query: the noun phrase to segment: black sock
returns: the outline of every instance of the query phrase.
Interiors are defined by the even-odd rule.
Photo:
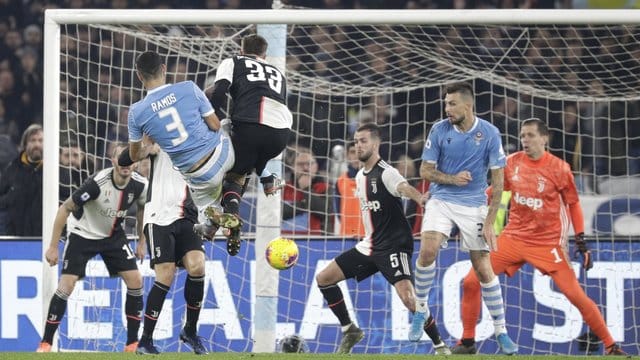
[[[143,332],[141,340],[151,340],[153,335],[154,330],[164,302],[170,287],[156,281],[148,294],[145,312]]]
[[[52,344],[54,335],[57,330],[66,310],[68,297],[69,295],[57,290],[51,299],[47,316],[45,326],[44,334],[41,342],[46,342]]]
[[[125,312],[127,320],[127,340],[126,344],[128,345],[138,340],[138,332],[140,325],[143,306],[143,288],[137,289],[127,289],[127,294],[125,302]]]
[[[195,335],[203,298],[204,294],[204,282],[205,276],[194,276],[188,275],[186,281],[185,280],[184,294],[187,312],[186,313],[185,331],[190,335]]]
[[[225,213],[239,214],[239,209],[241,198],[243,191],[243,186],[234,182],[225,180],[223,183],[222,194],[222,198],[221,203],[223,207]]]
[[[439,345],[442,341],[436,322],[434,318],[430,316],[428,320],[425,323],[423,328],[426,333],[432,341],[433,345]]]
[[[350,324],[351,320],[345,304],[344,299],[342,292],[336,284],[323,287],[318,286],[320,290],[328,304],[335,316],[339,319],[341,326],[344,326]]]
[[[475,340],[472,338],[467,338],[465,339],[461,339],[461,343],[465,346],[469,347],[474,345],[475,344]]]

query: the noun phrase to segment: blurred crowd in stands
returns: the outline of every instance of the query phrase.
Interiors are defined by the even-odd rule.
[[[353,160],[348,158],[349,138],[359,123],[372,121],[385,128],[386,144],[381,153],[417,186],[421,186],[417,169],[424,139],[431,123],[444,116],[440,85],[388,95],[357,98],[299,93],[290,95],[289,101],[297,110],[294,130],[298,133],[286,156],[286,176],[290,186],[283,192],[285,220],[294,219],[305,209],[313,218],[305,220],[310,231],[324,233],[360,234],[361,229],[348,228],[333,216],[345,203],[340,193],[349,187],[338,179],[354,175]],[[40,236],[41,223],[17,226],[14,219],[41,219],[42,192],[33,190],[42,182],[42,155],[43,33],[44,9],[52,8],[256,9],[271,8],[271,0],[0,0],[0,235]],[[517,150],[518,120],[534,116],[547,119],[552,130],[551,150],[572,165],[584,193],[598,193],[597,175],[629,176],[640,173],[640,105],[638,101],[556,101],[519,92],[481,80],[475,80],[477,113],[490,119],[504,134],[505,147],[509,151]],[[443,56],[462,47],[471,50],[468,66],[533,85],[550,82],[551,88],[596,96],[614,91],[615,95],[639,88],[640,51],[637,26],[608,35],[597,54],[585,53],[583,48],[603,33],[573,34],[569,27],[538,37],[559,42],[544,45],[545,49],[561,48],[563,53],[536,52],[536,43],[522,51],[516,47],[499,66],[493,66],[515,34],[491,29],[442,34],[417,33],[413,45],[439,47]],[[96,91],[92,98],[105,99],[82,109],[70,102],[61,102],[62,118],[87,116],[74,128],[61,126],[59,196],[62,201],[93,172],[111,165],[98,155],[105,154],[114,141],[127,141],[126,113],[133,96],[121,88],[132,85],[132,74],[122,75],[117,86],[111,86],[113,75],[86,70],[98,80],[67,78],[60,83],[62,92]],[[409,59],[415,54],[377,47],[357,46],[337,49],[336,44],[361,41],[366,33],[355,34],[342,27],[324,27],[303,33],[288,44],[287,70],[306,76],[344,82],[357,86],[399,86],[403,74],[418,78],[424,75]],[[282,0],[284,5],[325,9],[419,9],[640,7],[640,1],[551,0]],[[104,50],[92,54],[114,67],[112,45],[119,40],[106,38],[97,47]],[[170,64],[169,74],[191,74],[190,65],[177,62]],[[540,62],[549,73],[566,74],[556,81],[539,74]],[[89,52],[89,46],[68,43],[68,51]],[[419,210],[407,203],[409,210],[419,222]],[[78,132],[91,134],[96,138],[78,140]],[[133,63],[133,54],[116,61]],[[199,85],[204,86],[205,78],[193,78]],[[312,198],[310,194],[322,194],[322,201]],[[563,37],[575,40],[564,44]],[[94,83],[107,85],[93,89]],[[142,173],[149,164],[139,166]],[[77,68],[85,64],[69,63]]]

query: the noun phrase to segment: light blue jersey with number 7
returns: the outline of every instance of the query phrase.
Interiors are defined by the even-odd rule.
[[[148,91],[146,97],[130,106],[128,117],[129,142],[141,141],[144,133],[152,139],[170,156],[174,166],[184,173],[191,169],[196,162],[212,152],[215,147],[220,143],[220,133],[209,129],[203,118],[215,112],[201,89],[193,81],[186,81],[174,84],[166,84]]]

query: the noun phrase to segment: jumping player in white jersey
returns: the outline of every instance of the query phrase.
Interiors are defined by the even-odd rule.
[[[151,164],[149,188],[145,209],[144,224],[144,233],[147,240],[147,247],[156,276],[154,284],[148,294],[145,311],[143,332],[136,351],[139,354],[160,354],[153,343],[153,333],[166,296],[173,282],[177,267],[184,267],[188,274],[184,284],[184,297],[186,301],[186,318],[184,327],[179,336],[181,340],[189,344],[196,355],[208,354],[197,333],[197,326],[204,293],[205,265],[205,257],[202,245],[202,238],[194,233],[193,226],[197,221],[197,209],[191,198],[189,189],[182,175],[173,168],[171,160],[165,152],[159,151],[151,156]]]
[[[147,180],[129,167],[116,165],[117,155],[127,147],[124,143],[116,146],[111,158],[114,167],[102,170],[88,179],[59,207],[55,219],[50,243],[45,255],[46,260],[52,267],[58,263],[58,242],[66,222],[68,234],[63,254],[62,272],[56,292],[51,298],[43,337],[37,352],[50,352],[54,335],[66,310],[68,298],[71,294],[77,281],[84,277],[87,261],[100,254],[111,276],[119,275],[127,285],[125,305],[127,324],[127,339],[124,352],[132,352],[136,350],[143,303],[142,278],[135,261],[136,255],[140,258],[144,257],[142,222],[144,215],[144,205],[147,193]],[[130,247],[122,226],[128,208],[135,203],[137,207],[137,228],[141,239],[135,254]]]
[[[220,122],[206,96],[198,86],[190,80],[174,84],[166,84],[166,66],[157,52],[147,51],[140,55],[136,61],[137,75],[147,92],[145,98],[133,104],[129,109],[128,122],[130,149],[119,158],[120,164],[124,165],[141,160],[148,156],[151,146],[143,146],[143,136],[147,136],[169,155],[173,164],[184,176],[192,192],[192,198],[202,215],[201,219],[207,218],[211,223],[205,237],[212,238],[218,226],[238,230],[242,224],[235,214],[217,214],[212,206],[220,199],[221,186],[224,175],[234,164],[234,153],[232,143],[225,133],[220,131]],[[228,249],[230,253],[240,244],[228,243]]]
[[[342,292],[336,283],[351,278],[361,281],[378,272],[382,274],[389,283],[393,285],[406,308],[412,312],[416,312],[416,300],[414,288],[411,281],[413,275],[411,264],[414,242],[411,227],[403,211],[401,196],[405,196],[422,205],[427,197],[411,186],[397,170],[382,160],[379,154],[380,136],[378,127],[374,124],[366,124],[358,128],[354,136],[357,156],[365,164],[356,175],[356,194],[359,199],[366,236],[353,248],[342,253],[327,265],[316,277],[317,284],[332,311],[340,321],[343,337],[337,353],[349,353],[354,345],[364,337],[364,333],[350,319]],[[433,320],[423,328],[431,338],[437,354],[451,354],[450,350],[442,340]]]
[[[441,245],[448,239],[454,224],[459,228],[461,236],[461,248],[470,253],[471,262],[482,285],[482,294],[494,321],[496,339],[503,353],[514,354],[519,350],[507,334],[505,323],[504,308],[500,284],[491,267],[488,251],[496,249],[496,239],[493,227],[503,187],[503,172],[506,162],[498,130],[490,123],[474,115],[474,98],[473,89],[469,83],[457,83],[446,87],[445,106],[446,118],[434,124],[425,143],[420,171],[421,177],[429,181],[431,197],[426,204],[421,231],[421,243],[419,255],[416,262],[415,285],[418,302],[426,302],[436,274],[436,258]],[[418,341],[422,334],[422,328],[429,310],[425,305],[424,312],[420,311],[414,315],[409,336],[409,341]],[[486,202],[487,174],[490,168],[494,192],[487,210]]]
[[[242,51],[241,55],[223,60],[217,69],[212,96],[212,103],[217,113],[222,114],[222,105],[227,103],[226,96],[227,91],[233,100],[233,106],[229,113],[231,124],[230,138],[236,151],[234,167],[227,173],[223,185],[221,203],[226,213],[238,214],[240,201],[250,174],[255,170],[259,176],[265,195],[273,195],[280,189],[281,183],[274,174],[265,173],[265,167],[268,161],[277,156],[284,150],[287,144],[292,123],[292,115],[286,104],[286,77],[276,68],[265,61],[268,44],[264,38],[254,34],[244,37],[241,43]],[[240,238],[238,230],[232,230],[232,237]]]

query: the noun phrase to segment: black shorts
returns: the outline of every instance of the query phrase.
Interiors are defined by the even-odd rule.
[[[154,224],[146,224],[144,231],[147,241],[147,249],[151,258],[151,268],[154,268],[155,264],[166,263],[174,263],[179,267],[183,267],[182,259],[187,252],[194,250],[198,250],[204,252],[202,240],[193,230],[194,222],[183,218],[175,221],[172,224],[165,226]]]
[[[124,271],[134,270],[138,270],[135,254],[130,245],[123,231],[119,231],[111,237],[99,240],[93,240],[84,238],[71,232],[64,247],[62,274],[67,274],[76,275],[80,278],[84,278],[87,262],[92,258],[99,254],[102,258],[109,272],[110,276],[115,276]]]
[[[235,153],[235,162],[233,168],[229,171],[241,175],[250,174],[255,170],[258,176],[260,176],[268,161],[274,158],[284,150],[288,142],[290,129],[279,129],[257,123],[239,122],[234,122],[230,135]]]
[[[346,279],[354,278],[359,282],[380,271],[387,281],[392,285],[401,280],[407,279],[411,280],[413,271],[411,263],[411,253],[400,250],[392,250],[384,254],[368,256],[361,253],[355,247],[344,252],[334,259],[341,269]]]

